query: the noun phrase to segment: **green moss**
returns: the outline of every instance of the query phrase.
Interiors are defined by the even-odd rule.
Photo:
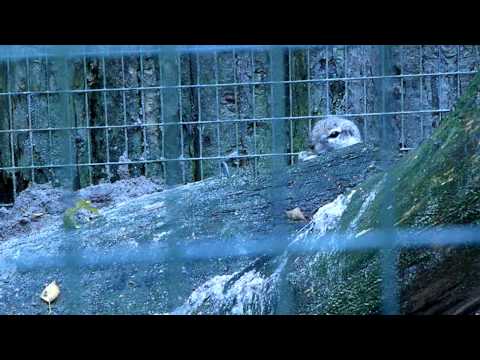
[[[326,298],[323,307],[322,312],[328,314],[371,314],[379,311],[381,302],[381,289],[379,285],[381,284],[379,259],[376,252],[369,251],[352,254],[344,254],[336,255],[342,258],[343,264],[343,276],[328,286],[332,294]]]
[[[80,228],[75,219],[77,213],[81,210],[85,210],[89,212],[93,215],[97,215],[99,213],[98,209],[92,206],[90,201],[86,200],[78,200],[74,207],[66,210],[63,217],[63,224],[66,229],[76,229]]]
[[[363,183],[357,187],[349,205],[345,211],[339,223],[339,230],[342,232],[348,232],[351,228],[354,221],[357,222],[356,231],[360,231],[368,229],[371,224],[364,222],[361,224],[358,223],[359,219],[359,212],[370,194],[374,191],[376,191],[385,175],[383,174],[375,174],[369,178]],[[378,208],[372,207],[366,209],[373,218],[377,218],[374,213],[378,212]],[[363,215],[362,219],[366,217]]]
[[[480,113],[477,107],[467,108],[473,104],[468,97],[476,97],[480,79],[478,75],[473,81],[466,95],[458,103],[457,110],[445,119],[432,137],[415,151],[408,155],[388,174],[394,197],[395,212],[394,216],[396,226],[404,227],[459,223],[470,223],[480,219],[480,213],[478,209],[480,184],[478,173],[480,162],[479,146],[480,130]],[[385,203],[387,190],[382,184],[375,199],[359,220],[359,229],[379,226],[380,213]],[[352,200],[352,204],[341,220],[344,229],[358,211],[359,204],[378,182],[378,176],[364,183]]]
[[[309,112],[308,89],[309,84],[301,83],[295,83],[289,88],[292,92],[292,103],[289,105],[292,106],[292,116],[308,116]],[[302,151],[308,149],[309,122],[306,120],[294,120],[292,123],[293,152]],[[308,52],[300,50],[293,52],[292,63],[292,67],[291,71],[293,79],[307,79],[307,66],[308,62],[307,60]]]
[[[352,231],[352,223],[355,219],[355,232],[379,227],[389,192],[393,194],[393,216],[396,227],[409,229],[450,224],[480,223],[480,163],[480,111],[477,104],[480,91],[480,74],[472,81],[466,94],[458,101],[456,110],[449,115],[431,137],[415,151],[408,155],[387,174],[374,176],[357,188],[351,202],[340,221],[339,231],[345,232]],[[326,311],[329,313],[360,314],[379,312],[381,303],[381,282],[379,278],[379,269],[380,257],[378,252],[362,253],[345,253],[344,276],[342,280],[332,286],[333,295],[327,301]],[[434,251],[426,249],[411,251],[401,251],[399,259],[400,271],[417,264],[425,264],[435,260]],[[368,195],[377,189],[377,195],[361,215],[360,211]],[[383,176],[388,176],[388,181],[381,181]]]

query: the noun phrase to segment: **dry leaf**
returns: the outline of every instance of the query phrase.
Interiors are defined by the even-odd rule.
[[[42,300],[43,300],[49,304],[56,300],[60,293],[60,289],[56,282],[57,281],[54,281],[48,285],[42,292],[40,296]]]
[[[307,221],[306,217],[304,215],[299,207],[298,207],[291,210],[287,211],[286,212],[287,217],[292,220],[298,220]]]
[[[35,220],[43,216],[45,214],[43,213],[33,213],[31,217],[32,217],[33,220]]]

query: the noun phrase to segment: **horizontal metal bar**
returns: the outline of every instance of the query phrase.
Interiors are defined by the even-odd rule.
[[[194,260],[213,258],[222,258],[243,256],[278,255],[288,253],[297,255],[314,253],[327,254],[354,251],[377,250],[392,247],[386,240],[393,235],[380,231],[373,231],[368,234],[357,238],[349,234],[341,234],[331,233],[317,237],[313,234],[304,240],[294,240],[285,248],[283,239],[287,240],[292,238],[290,234],[276,232],[265,235],[258,235],[247,241],[241,237],[233,238],[227,241],[198,238],[193,242],[189,243],[182,239],[174,243],[176,255],[172,255],[171,248],[165,247],[165,243],[150,243],[134,247],[130,245],[120,244],[112,248],[107,249],[88,247],[78,252],[75,266],[90,266],[114,264],[149,263],[159,263],[173,259]],[[440,228],[420,229],[416,232],[399,230],[394,233],[396,240],[393,247],[399,249],[438,248],[442,246],[480,246],[479,226],[475,227],[460,227],[445,229]],[[17,257],[0,257],[0,270],[14,266],[24,271],[42,268],[66,267],[65,255],[61,253],[45,255],[35,249],[35,252],[25,252]]]
[[[208,160],[224,160],[261,157],[284,156],[288,156],[299,155],[299,152],[288,152],[286,153],[277,153],[255,154],[232,156],[227,156],[198,157],[168,158],[164,158],[149,160],[134,160],[123,162],[111,162],[89,163],[63,164],[38,165],[32,166],[0,167],[0,170],[11,172],[16,170],[33,169],[38,169],[61,168],[67,167],[88,166],[103,166],[118,165],[159,163],[171,161],[185,161]]]
[[[45,58],[56,58],[60,56],[68,58],[87,57],[116,57],[145,54],[146,55],[159,55],[172,50],[166,49],[166,45],[0,45],[0,59],[8,59]],[[310,48],[320,48],[326,45],[315,45],[310,45],[179,45],[175,46],[175,52],[183,54],[202,53],[241,51],[263,52],[280,47],[285,49],[298,50],[306,50]]]
[[[270,117],[235,119],[229,119],[197,121],[184,121],[176,122],[156,123],[132,124],[93,126],[66,127],[46,128],[18,129],[0,130],[0,133],[32,132],[51,131],[64,131],[75,130],[94,129],[117,128],[139,128],[155,126],[163,127],[163,126],[196,125],[207,124],[230,123],[259,122],[266,122],[276,120],[298,120],[319,119],[331,116],[348,117],[367,117],[389,115],[411,115],[429,113],[446,113],[451,111],[451,109],[433,109],[429,110],[419,110],[403,111],[387,112],[365,113],[336,114],[324,115],[289,116],[274,118]]]
[[[79,94],[101,92],[117,92],[157,90],[168,89],[210,88],[257,85],[289,84],[316,83],[326,83],[338,81],[356,81],[365,80],[388,79],[397,79],[408,78],[459,75],[475,75],[478,71],[456,71],[454,72],[420,73],[416,74],[390,75],[363,76],[353,77],[323,78],[318,78],[303,80],[262,81],[237,82],[200,84],[148,86],[127,87],[109,88],[87,89],[73,89],[33,91],[0,92],[0,96],[40,95],[65,94]]]
[[[21,59],[30,58],[49,57],[53,58],[61,56],[68,58],[75,58],[80,56],[93,57],[105,56],[106,57],[113,57],[143,54],[147,54],[158,55],[170,50],[166,50],[166,45],[0,45],[0,59]],[[179,53],[197,53],[218,51],[219,52],[226,52],[234,50],[241,51],[267,51],[275,46],[298,48],[303,48],[316,45],[179,45],[175,47],[175,51]]]

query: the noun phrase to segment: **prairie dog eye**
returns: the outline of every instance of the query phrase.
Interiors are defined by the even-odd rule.
[[[339,130],[332,130],[328,136],[328,138],[335,138],[339,136],[340,132]]]

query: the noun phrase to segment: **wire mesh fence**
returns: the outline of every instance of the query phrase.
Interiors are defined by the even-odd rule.
[[[60,182],[65,169],[73,170],[77,188],[130,176],[142,175],[169,178],[169,171],[176,175],[172,183],[197,181],[214,175],[225,174],[225,169],[261,169],[275,156],[287,157],[290,164],[294,163],[298,154],[308,146],[306,140],[314,122],[332,114],[352,119],[359,127],[365,142],[379,142],[379,118],[387,116],[393,127],[394,137],[400,151],[415,148],[433,129],[449,111],[478,67],[478,46],[395,46],[389,68],[382,70],[378,46],[302,46],[280,47],[283,55],[278,60],[271,57],[274,47],[207,47],[105,47],[66,47],[55,52],[49,47],[3,53],[3,84],[0,95],[4,111],[0,129],[2,147],[0,168],[6,193],[2,202],[11,204],[17,192],[29,183]],[[378,105],[379,83],[388,79],[388,110]],[[282,74],[274,78],[272,61],[282,60]],[[285,135],[277,149],[271,149],[269,138]],[[274,137],[272,124],[277,120],[284,124]],[[275,98],[284,106],[278,113],[274,113]]]
[[[469,81],[477,71],[480,59],[477,46],[401,46],[388,48],[377,46],[311,46],[104,47],[38,47],[6,50],[1,60],[0,77],[0,164],[2,195],[0,207],[12,205],[17,194],[30,184],[49,182],[75,190],[91,185],[138,176],[159,177],[169,184],[181,184],[243,172],[280,174],[285,166],[295,164],[299,153],[308,147],[308,138],[314,123],[330,115],[338,115],[353,120],[359,128],[364,142],[401,151],[414,149],[431,134],[464,91]],[[70,267],[172,261],[172,248],[176,249],[175,260],[203,259],[240,256],[277,255],[285,251],[285,243],[277,241],[280,234],[274,240],[236,244],[224,247],[216,243],[182,246],[174,244],[169,248],[118,249],[106,254],[93,249],[73,250],[69,258],[24,256],[13,261],[25,271],[45,267]],[[444,238],[445,246],[475,244],[478,239],[472,229],[453,229],[442,232],[415,234],[414,238],[395,233],[366,235],[361,241],[344,241],[336,234],[335,251],[355,251],[373,248],[385,251],[383,269],[385,288],[384,313],[399,313],[395,274],[398,259],[394,249],[433,245],[431,239]],[[289,249],[301,253],[328,252],[331,242],[323,238],[307,248]],[[274,211],[283,212],[281,195],[273,193]],[[392,226],[385,214],[382,225],[388,229]],[[385,239],[396,239],[386,247]],[[389,127],[385,134],[385,122]]]

